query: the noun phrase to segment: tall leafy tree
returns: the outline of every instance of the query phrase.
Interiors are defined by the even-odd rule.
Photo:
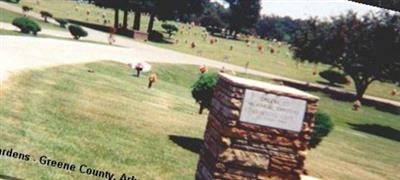
[[[375,81],[383,81],[400,82],[400,16],[382,12],[378,14],[369,13],[360,18],[354,12],[349,12],[348,14],[337,17],[327,22],[323,22],[313,19],[303,22],[301,30],[298,31],[295,39],[292,43],[295,57],[303,61],[318,63],[328,64],[340,69],[352,77],[357,93],[356,99],[361,100],[365,92],[370,84]]]
[[[272,38],[276,39],[280,41],[285,41],[290,42],[293,38],[297,29],[300,27],[300,21],[302,20],[294,20],[288,16],[284,17],[274,16],[262,16],[256,25],[256,31],[258,36]]]
[[[234,34],[235,39],[238,32],[246,33],[250,33],[251,31],[255,26],[260,17],[260,13],[261,7],[260,0],[227,0],[227,3],[228,1],[230,7],[231,13],[229,24],[229,28],[232,32],[236,32]]]
[[[229,22],[230,11],[221,5],[222,4],[217,3],[213,2],[215,3],[206,3],[205,5],[203,14],[201,15],[199,19],[201,23],[202,26],[208,27],[212,26],[213,27],[222,28],[226,28]]]
[[[159,18],[158,19],[163,21],[168,20],[175,20],[179,19],[184,21],[186,20],[190,20],[189,16],[190,17],[199,15],[203,12],[204,8],[204,0],[153,0],[149,0],[147,4],[147,10],[150,14],[149,26],[148,27],[148,32],[152,31],[155,18]]]
[[[96,6],[99,6],[105,8],[110,8],[114,9],[115,12],[114,17],[114,27],[117,28],[118,28],[119,22],[119,11],[120,9],[124,9],[126,6],[126,0],[95,0],[94,2]]]
[[[151,13],[155,7],[155,1],[157,0],[127,0],[128,2],[128,3],[127,7],[131,10],[135,12],[133,25],[133,29],[138,30],[140,30],[141,20],[141,14],[144,13]]]
[[[380,7],[397,11],[400,11],[400,0],[350,0],[352,1],[359,2],[357,3],[362,3],[375,6]]]

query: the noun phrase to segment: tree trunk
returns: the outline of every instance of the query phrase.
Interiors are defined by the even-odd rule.
[[[126,29],[127,29],[128,14],[128,10],[124,10],[123,21],[123,28]]]
[[[154,22],[155,18],[155,14],[153,13],[151,13],[148,27],[147,32],[150,33],[153,31]]]
[[[135,14],[134,20],[134,24],[133,29],[136,30],[140,31],[140,27],[141,23],[140,25],[141,17],[141,13],[140,11],[136,11]]]
[[[356,79],[353,77],[354,82],[356,90],[356,100],[362,101],[361,100],[363,99],[363,95],[364,95],[369,85],[369,84],[373,82],[373,80],[368,80],[367,78],[363,79],[359,80],[361,79]]]
[[[199,114],[202,114],[204,109],[204,107],[201,103],[200,105]]]
[[[114,28],[117,29],[118,29],[119,19],[119,9],[115,8],[114,10],[115,10],[114,25]]]

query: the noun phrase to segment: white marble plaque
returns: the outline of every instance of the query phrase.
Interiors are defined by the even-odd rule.
[[[242,108],[240,117],[240,121],[245,122],[266,126],[276,128],[300,132],[302,127],[304,117],[306,109],[306,101],[283,96],[278,96],[274,94],[268,94],[263,92],[246,89]]]

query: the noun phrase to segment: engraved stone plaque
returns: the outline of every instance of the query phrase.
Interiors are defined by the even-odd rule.
[[[305,100],[291,98],[291,97],[282,96],[278,96],[274,94],[270,94],[262,92],[246,89],[245,92],[242,109],[240,116],[240,121],[265,126],[299,132],[301,131],[307,103]]]

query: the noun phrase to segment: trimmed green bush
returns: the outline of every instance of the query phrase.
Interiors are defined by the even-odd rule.
[[[201,75],[197,81],[193,84],[192,89],[192,96],[200,106],[199,114],[203,114],[202,113],[205,107],[207,109],[211,106],[211,102],[213,95],[214,89],[217,82],[217,74],[213,73],[210,74],[208,73],[204,74],[201,74]]]
[[[31,33],[35,35],[37,35],[37,32],[41,31],[41,27],[34,21],[26,17],[18,17],[13,20],[12,24],[20,29],[22,33],[26,33],[27,34]]]
[[[346,84],[347,82],[347,80],[345,74],[341,73],[337,71],[331,70],[327,70],[319,73],[320,76],[328,81],[329,81],[329,83],[333,85],[334,84]]]
[[[170,38],[176,31],[177,33],[178,29],[175,25],[171,24],[170,24],[165,23],[161,25],[162,27],[166,32],[169,36]]]
[[[77,40],[82,37],[86,37],[88,34],[83,28],[77,25],[71,25],[67,27],[69,28],[68,29],[74,38],[75,39]]]
[[[68,25],[68,21],[64,19],[60,18],[55,18],[55,20],[59,23],[60,27],[65,28],[66,26],[67,23]]]
[[[309,148],[315,148],[319,145],[323,138],[329,134],[333,129],[334,128],[334,124],[329,115],[323,112],[319,111],[316,114],[314,128],[313,127],[313,131],[311,134],[311,138],[309,144]]]
[[[148,40],[156,42],[162,42],[164,41],[164,37],[163,34],[157,31],[151,31],[148,36]]]

